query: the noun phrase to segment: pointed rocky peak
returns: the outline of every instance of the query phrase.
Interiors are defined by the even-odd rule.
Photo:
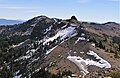
[[[77,19],[74,15],[73,17],[72,15],[71,20],[76,20],[77,22]]]
[[[73,25],[74,24],[76,26],[80,26],[81,24],[74,15],[73,17],[72,15],[71,19],[70,19],[66,21],[70,21],[68,22]]]

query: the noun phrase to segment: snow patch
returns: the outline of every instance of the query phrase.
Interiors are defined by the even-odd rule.
[[[93,65],[97,66],[101,68],[111,68],[111,65],[105,60],[99,56],[94,52],[90,50],[91,51],[87,52],[88,55],[92,55],[93,56],[100,61],[97,61],[99,62],[87,59],[89,65]]]
[[[35,27],[37,23],[33,24],[30,26]]]
[[[33,53],[37,50],[35,49],[30,49],[32,50],[28,50],[26,53],[26,54],[31,53]]]
[[[79,52],[82,54],[84,54],[84,52]]]
[[[43,44],[44,46],[47,42],[52,41],[58,38],[59,36],[61,41],[62,40],[63,40],[68,37],[69,38],[70,38],[77,35],[75,28],[77,27],[73,27],[71,26],[62,30],[58,31],[56,35],[50,38],[46,39],[45,40]]]
[[[85,28],[80,28],[83,30]]]
[[[52,19],[56,22],[57,22],[59,21],[55,18]]]
[[[48,54],[55,49],[58,45],[54,47],[53,48],[48,50],[46,53],[47,54]]]
[[[94,43],[90,44],[94,47],[95,47],[95,44]]]
[[[79,40],[85,40],[85,38],[83,37],[79,37]]]
[[[84,32],[83,34],[82,32],[81,36],[85,36]]]
[[[23,59],[23,60],[26,59],[30,58],[32,56],[23,56],[15,60],[15,62]]]
[[[30,40],[28,39],[16,45],[12,45],[11,47],[16,48],[14,47],[18,47],[22,45],[28,41]]]
[[[93,65],[97,66],[101,68],[111,68],[111,65],[105,60],[98,56],[95,52],[91,51],[90,51],[86,54],[90,55],[94,55],[92,56],[97,57],[95,58],[100,60],[98,61],[96,61],[88,59],[84,59],[79,56],[68,56],[67,59],[68,59],[72,62],[76,64],[79,68],[82,73],[83,71],[84,76],[85,75],[90,72],[87,71],[87,65]]]
[[[77,26],[78,25],[72,23],[69,25],[73,26]]]
[[[61,22],[58,22],[59,25]]]
[[[41,69],[41,67],[37,69],[34,71],[34,73],[40,71]]]
[[[12,45],[13,48],[21,46],[21,45],[25,43],[23,42],[22,42],[17,45]]]
[[[27,59],[31,57],[33,57],[31,56],[35,53],[36,49],[32,49],[27,51],[25,56],[19,57],[18,59],[14,60],[15,62],[21,60]]]
[[[21,71],[17,70],[19,71],[15,72],[15,76],[12,78],[21,78],[22,75],[18,75],[17,77],[17,74]]]
[[[82,41],[87,40],[83,37],[78,37],[78,38],[75,42],[75,44],[79,42],[81,40]]]
[[[46,29],[44,34],[45,34],[51,30],[53,26],[51,25],[52,26],[48,26],[50,27]]]
[[[87,41],[90,41],[88,38]]]
[[[37,21],[40,21],[47,18],[46,16],[39,16],[41,17],[37,18]]]
[[[40,57],[37,58],[31,61],[34,62],[36,61],[39,60]]]
[[[78,56],[68,56],[67,59],[68,59],[72,62],[76,64],[79,68],[80,71],[83,72],[84,76],[85,75],[90,72],[87,71],[87,62],[85,60]]]
[[[61,26],[62,29],[66,27],[68,24],[64,25],[62,28]]]
[[[77,52],[74,52],[75,55]]]

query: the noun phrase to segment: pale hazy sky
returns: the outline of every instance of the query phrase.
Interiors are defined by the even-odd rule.
[[[102,23],[100,22],[105,22],[109,21],[118,22],[120,23],[120,0],[0,0],[0,18],[12,19],[16,19],[27,20],[32,18],[36,16],[43,15],[45,15],[49,17],[63,18],[64,19],[69,18],[73,15],[74,15],[81,21],[88,21],[97,22]]]

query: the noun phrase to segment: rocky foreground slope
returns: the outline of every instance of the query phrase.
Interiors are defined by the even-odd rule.
[[[64,20],[55,18],[49,18],[45,16],[39,16],[21,24],[9,26],[6,27],[2,26],[0,28],[0,78],[13,78],[11,77],[18,78],[64,78],[70,78],[74,76],[80,78],[84,77],[87,78],[95,78],[109,76],[113,76],[109,73],[116,71],[119,72],[120,68],[120,25],[116,23],[111,22],[103,24],[90,23],[84,22],[79,22],[75,16],[72,16],[71,19]]]

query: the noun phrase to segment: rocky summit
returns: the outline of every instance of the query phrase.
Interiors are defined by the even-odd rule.
[[[23,23],[7,26],[0,26],[0,78],[120,78],[120,28],[120,24],[110,22],[102,24],[94,23],[82,22],[78,21],[76,17],[72,16],[70,19],[66,19],[50,18],[46,16],[38,16]]]

